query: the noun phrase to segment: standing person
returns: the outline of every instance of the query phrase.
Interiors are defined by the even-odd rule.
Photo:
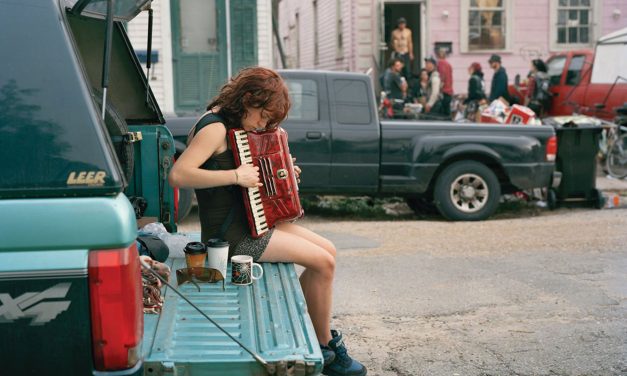
[[[486,99],[484,77],[480,63],[474,62],[468,67],[468,72],[470,76],[468,83],[468,93],[467,97],[464,102],[465,104],[474,101],[478,102],[484,99]]]
[[[441,103],[442,107],[442,114],[447,116],[451,116],[450,110],[453,93],[453,72],[452,68],[450,64],[446,59],[447,55],[447,48],[439,48],[437,52],[438,53],[437,70],[439,74],[442,83],[442,87],[441,91],[442,95]]]
[[[468,93],[464,103],[466,105],[465,118],[473,120],[481,101],[486,99],[485,90],[485,86],[481,64],[477,62],[473,62],[468,68],[468,72],[470,76],[468,83]]]
[[[290,105],[287,87],[279,75],[274,70],[258,67],[244,69],[221,88],[220,92],[207,107],[209,117],[204,116],[189,133],[188,146],[170,172],[169,181],[173,187],[194,188],[197,196],[202,242],[222,234],[229,243],[229,257],[236,255],[251,255],[256,262],[293,262],[306,268],[299,278],[314,328],[325,360],[324,373],[328,375],[366,375],[366,368],[348,355],[340,332],[330,328],[332,297],[332,287],[335,271],[336,247],[328,240],[294,223],[281,223],[258,239],[251,238],[240,187],[252,188],[261,186],[258,168],[251,165],[242,165],[236,168],[234,158],[227,137],[228,129],[241,127],[248,132],[275,128],[287,115]],[[300,169],[295,167],[296,176],[300,176]]]
[[[491,88],[489,98],[490,102],[501,97],[509,102],[510,100],[508,92],[508,77],[505,69],[502,65],[501,61],[501,57],[499,55],[493,54],[488,61],[490,66],[494,71],[494,73],[491,84]]]
[[[439,74],[436,68],[437,61],[431,56],[424,58],[425,64],[425,69],[429,74],[429,83],[427,91],[427,100],[424,111],[425,113],[440,114],[442,113],[441,104],[441,98],[440,94],[441,86],[441,82]]]
[[[392,52],[391,58],[400,58],[404,65],[402,75],[408,80],[411,76],[411,63],[414,58],[413,49],[412,34],[411,30],[407,26],[406,18],[402,17],[397,20],[397,27],[392,31],[390,40]]]
[[[535,112],[538,117],[543,117],[550,107],[551,94],[549,91],[550,82],[546,64],[540,59],[534,59],[531,63],[531,70],[528,82],[528,91],[525,100],[525,105]]]

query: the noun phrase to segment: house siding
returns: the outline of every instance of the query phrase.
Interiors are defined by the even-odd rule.
[[[342,0],[344,34],[344,56],[339,60],[335,55],[335,38],[329,34],[335,34],[335,1],[318,0],[319,13],[320,59],[318,65],[313,62],[313,37],[312,0],[290,0],[280,2],[279,24],[281,36],[290,47],[285,50],[292,67],[358,71],[379,70],[379,43],[383,39],[380,33],[382,21],[378,19],[381,0]],[[549,0],[507,0],[512,8],[506,21],[511,23],[509,30],[509,43],[506,50],[495,52],[501,55],[511,83],[517,73],[523,78],[528,74],[531,59],[548,58],[552,52],[551,4]],[[420,52],[429,55],[434,53],[433,47],[435,42],[452,42],[453,50],[448,59],[453,67],[454,91],[458,93],[466,93],[468,76],[467,67],[473,62],[479,62],[483,68],[488,89],[493,73],[487,62],[493,51],[461,53],[460,44],[462,32],[461,2],[457,0],[427,0],[421,38],[424,42],[424,46],[416,46],[416,54]],[[627,0],[594,0],[599,2],[598,15],[594,15],[593,22],[598,23],[593,32],[593,39],[627,26]],[[294,26],[294,14],[300,14],[300,33],[290,33],[290,26]],[[295,62],[296,53],[294,47],[300,45],[300,62]],[[292,40],[296,35],[300,35],[300,42]]]
[[[601,36],[623,28],[627,27],[627,1],[623,0],[604,0],[601,13]],[[614,15],[615,11],[617,15]]]
[[[258,65],[268,67],[272,67],[273,63],[272,56],[272,44],[273,46],[272,37],[272,9],[270,0],[257,0],[257,31]]]

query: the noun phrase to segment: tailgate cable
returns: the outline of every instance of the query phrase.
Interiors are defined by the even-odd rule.
[[[174,287],[165,279],[155,271],[146,263],[140,259],[140,262],[143,268],[149,271],[168,287],[170,288],[207,319],[215,326],[246,351],[258,362],[267,370],[272,374],[273,367],[270,367],[267,361],[253,351],[249,349],[241,342],[237,339],[231,335],[216,322],[212,319],[193,303],[179,291]]]

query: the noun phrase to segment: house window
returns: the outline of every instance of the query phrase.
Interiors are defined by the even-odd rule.
[[[342,58],[344,54],[343,47],[343,27],[342,23],[341,4],[341,0],[336,0],[336,33],[337,37],[336,44],[336,58]]]
[[[559,0],[557,11],[557,44],[586,44],[590,43],[591,25],[591,19],[592,9],[590,0]]]
[[[511,26],[511,1],[499,0],[466,0],[462,2],[461,24],[462,36],[461,46],[462,52],[487,51],[500,51],[508,49]]]
[[[570,49],[580,47],[587,48],[592,45],[599,27],[600,7],[601,1],[583,0],[559,0],[550,2],[551,26],[551,49]]]

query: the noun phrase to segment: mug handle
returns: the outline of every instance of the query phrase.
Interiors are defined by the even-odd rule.
[[[253,280],[257,280],[263,277],[263,273],[264,273],[263,269],[261,265],[257,263],[252,263],[252,266],[251,277]],[[256,277],[254,271],[256,266],[260,272],[261,273],[257,276]]]

